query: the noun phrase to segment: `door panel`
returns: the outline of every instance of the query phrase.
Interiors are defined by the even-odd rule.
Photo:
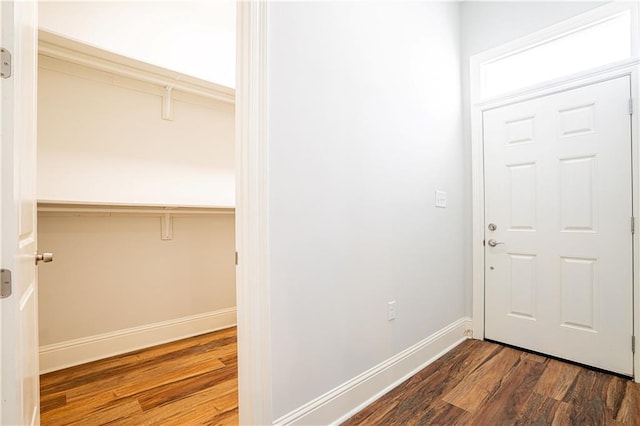
[[[488,338],[624,374],[632,375],[632,239],[630,219],[632,215],[631,124],[628,106],[630,95],[630,77],[620,77],[615,79],[487,111],[483,115],[485,162],[485,238],[499,243],[494,246],[486,245],[485,332]],[[493,232],[487,228],[490,222],[498,226]]]
[[[2,1],[0,5],[2,9],[2,45],[13,53],[13,74],[10,78],[1,80],[2,120],[1,124],[2,164],[1,181],[2,209],[1,213],[2,267],[12,270],[13,295],[1,301],[2,328],[0,353],[1,359],[2,409],[0,413],[0,423],[5,424],[39,424],[39,385],[37,311],[37,280],[35,268],[36,236],[36,115],[37,31],[36,13],[37,7],[35,1]]]

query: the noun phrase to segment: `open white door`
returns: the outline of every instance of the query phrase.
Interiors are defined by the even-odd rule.
[[[1,15],[1,30],[0,45],[12,54],[12,76],[0,79],[0,92],[2,117],[0,127],[1,149],[1,170],[0,175],[1,207],[0,211],[1,267],[12,272],[12,294],[0,300],[1,329],[0,336],[0,375],[1,387],[0,424],[39,425],[39,391],[37,297],[37,286],[35,258],[36,246],[36,113],[37,53],[37,2],[24,1],[0,1]]]

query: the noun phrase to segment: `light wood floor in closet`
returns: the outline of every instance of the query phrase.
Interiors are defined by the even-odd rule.
[[[212,425],[230,425],[238,423],[237,370],[236,328],[224,330],[166,344],[42,375],[41,380],[41,425],[48,425],[175,425],[207,424]]]

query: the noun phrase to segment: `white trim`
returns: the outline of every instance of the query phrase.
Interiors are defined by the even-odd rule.
[[[239,424],[272,424],[271,351],[271,312],[270,308],[268,215],[269,211],[268,130],[267,28],[268,2],[259,0],[238,1],[237,24],[238,37],[237,50],[238,60],[237,71],[236,126],[236,239],[238,258],[237,279],[239,383]]]
[[[48,345],[40,347],[40,370],[41,374],[133,351],[234,326],[236,322],[236,308],[228,308],[221,310],[150,324]]]
[[[172,216],[190,216],[213,215],[225,215],[234,214],[234,208],[218,207],[168,207],[133,205],[121,205],[60,203],[50,203],[38,202],[38,213],[42,215],[51,216],[66,216],[71,215],[75,216],[114,215],[137,216],[156,216],[160,217],[169,214]]]
[[[639,273],[640,269],[640,236],[638,231],[637,222],[640,215],[640,147],[638,134],[640,134],[640,114],[638,110],[640,95],[640,65],[635,65],[631,73],[631,90],[633,102],[633,114],[631,118],[632,128],[631,127],[632,149],[632,167],[633,171],[632,182],[632,192],[633,202],[632,209],[635,220],[635,232],[633,236],[633,330],[635,336],[639,336],[640,330],[640,277]],[[640,384],[640,350],[637,349],[633,355],[634,369],[634,381]]]
[[[337,387],[276,420],[274,424],[280,425],[305,424],[327,424],[336,425],[342,423],[355,414],[451,350],[467,338],[467,332],[471,324],[471,319],[465,317],[456,321],[421,341],[397,354]]]
[[[583,86],[607,80],[621,76],[628,75],[631,68],[640,64],[640,59],[630,59],[595,68],[590,70],[570,75],[528,87],[504,94],[498,97],[476,102],[474,106],[484,111],[503,106],[528,100],[534,98],[577,88]]]
[[[163,89],[167,88],[234,104],[235,98],[235,93],[234,89],[182,74],[163,68],[138,61],[113,53],[43,30],[39,30],[39,44],[38,48],[39,54],[125,77],[153,84]]]
[[[473,334],[475,338],[484,339],[484,245],[484,181],[483,132],[482,115],[484,111],[502,106],[572,89],[623,76],[630,76],[632,95],[636,108],[640,97],[640,61],[637,57],[638,45],[638,6],[634,3],[611,3],[522,38],[471,57],[470,89],[471,93],[470,115],[471,119],[472,185],[472,201],[473,221],[472,238]],[[491,59],[523,48],[527,44],[533,44],[557,34],[561,34],[619,11],[625,8],[632,8],[632,49],[636,57],[623,61],[561,78],[509,93],[494,99],[480,100],[478,95],[480,80],[479,65]],[[638,129],[640,129],[640,114],[636,112],[632,117],[633,217],[640,218],[640,150],[638,144]],[[640,281],[637,277],[640,270],[640,233],[636,232],[633,237],[634,253],[633,265],[634,271],[633,292],[634,332],[637,336],[640,332]],[[634,354],[634,375],[636,382],[640,382],[640,350]]]
[[[472,200],[472,302],[473,336],[478,339],[484,339],[484,320],[485,316],[484,293],[484,266],[485,262],[484,237],[484,160],[483,139],[482,112],[479,108],[472,105],[470,114],[471,122],[471,132]],[[471,76],[471,86],[473,87],[475,79]]]
[[[4,162],[2,157],[8,130],[6,126],[3,111],[8,115],[10,111],[5,104],[6,89],[3,84],[0,84],[0,166],[4,167]],[[7,345],[3,339],[2,325],[0,325],[0,425],[7,416],[3,416],[3,407],[6,403],[6,400],[3,396],[7,372],[3,373],[3,365],[2,358],[4,354],[2,349],[2,345]],[[4,207],[0,201],[0,242],[4,240],[2,238],[4,225]],[[7,15],[5,12],[3,20],[3,13],[4,5],[0,4],[0,23],[3,27],[7,27]],[[5,200],[5,196],[3,193],[4,188],[3,177],[4,172],[0,171],[0,200]],[[0,30],[0,45],[4,47],[8,45],[2,30]],[[5,262],[2,254],[2,250],[3,244],[0,243],[0,267],[5,268]],[[0,321],[3,321],[4,317],[2,311],[5,304],[0,298]]]
[[[480,53],[474,56],[483,63],[503,57],[531,47],[584,27],[589,26],[630,9],[632,15],[638,13],[638,6],[636,1],[616,1],[590,10],[555,24]],[[637,23],[632,23],[632,52],[637,56],[636,49],[638,48],[637,33]]]

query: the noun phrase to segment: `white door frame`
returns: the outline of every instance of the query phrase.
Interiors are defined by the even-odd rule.
[[[3,398],[3,385],[2,360],[0,359],[0,423],[3,418],[2,414]],[[0,325],[0,358],[2,357],[2,328]],[[0,172],[0,200],[2,200],[2,187],[2,175]],[[0,142],[2,135],[3,130],[2,127],[2,121],[0,118]],[[0,31],[0,45],[4,46],[4,40]],[[2,223],[2,206],[0,201],[0,224]],[[0,244],[0,260],[3,259],[2,254],[2,244]],[[2,117],[2,106],[3,102],[0,101],[0,117]],[[2,21],[2,8],[0,4],[0,24]],[[3,304],[0,302],[0,318],[2,318],[2,308]],[[2,241],[2,226],[0,225],[0,241]],[[0,148],[0,164],[2,164],[2,153]],[[2,86],[0,83],[0,100],[2,95]]]
[[[247,0],[238,2],[237,25],[236,158],[237,197],[236,218],[236,242],[239,259],[237,270],[237,307],[239,371],[239,392],[240,424],[273,424],[271,397],[271,377],[270,318],[268,257],[268,179],[267,86],[267,2],[263,0]]]
[[[562,34],[611,14],[622,6],[614,2],[525,37],[471,57],[471,101],[472,205],[473,222],[472,229],[472,277],[473,337],[480,339],[484,339],[485,295],[484,221],[484,186],[483,133],[482,114],[486,110],[524,101],[534,98],[580,87],[623,76],[630,76],[634,111],[632,118],[632,153],[633,215],[638,223],[640,208],[640,156],[637,133],[640,127],[640,59],[636,56],[638,51],[638,35],[637,31],[638,11],[636,5],[625,6],[631,8],[634,24],[632,46],[634,58],[554,80],[488,100],[480,100],[480,86],[481,80],[480,65],[490,60],[535,44],[556,35]],[[634,296],[633,307],[634,316],[633,321],[634,336],[640,329],[640,280],[635,279],[635,273],[640,270],[640,241],[637,231],[633,237],[633,269],[634,273],[633,292]],[[634,379],[640,383],[640,350],[634,354]]]
[[[273,421],[272,405],[271,362],[269,260],[269,200],[267,96],[268,92],[267,65],[267,18],[268,2],[261,0],[238,1],[237,18],[237,71],[236,94],[236,246],[238,258],[236,281],[239,367],[238,371],[239,409],[239,424],[271,425]]]

